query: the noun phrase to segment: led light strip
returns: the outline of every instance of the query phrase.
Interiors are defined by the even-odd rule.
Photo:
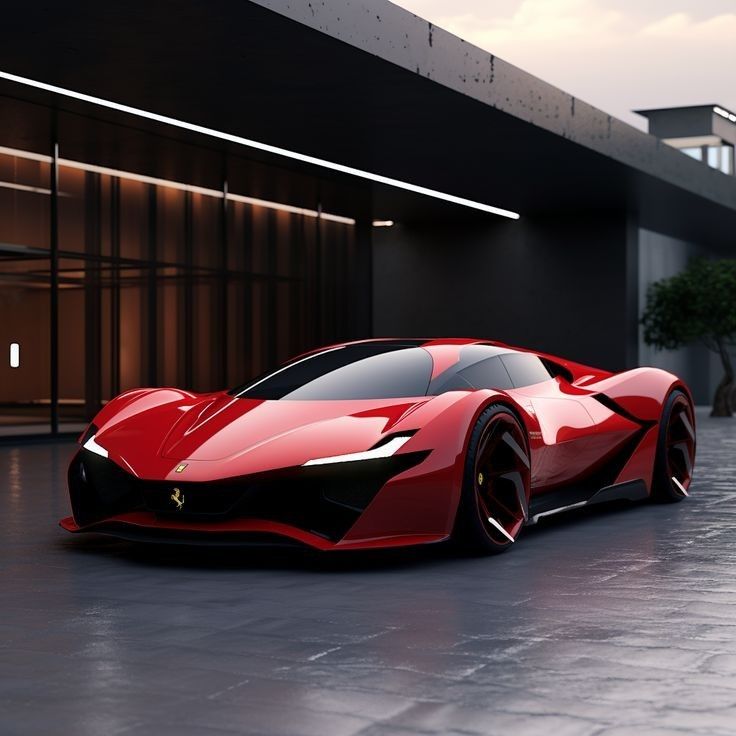
[[[728,120],[733,123],[736,123],[736,114],[732,113],[725,109],[718,106],[715,106],[713,109],[714,112],[720,116]]]
[[[173,189],[180,191],[190,192],[221,199],[226,196],[227,200],[291,213],[351,225],[355,224],[356,219],[295,206],[228,192],[227,195],[222,191],[184,183],[86,163],[69,159],[59,158],[60,167],[70,168]],[[0,154],[51,164],[52,156],[0,146]],[[50,194],[51,190],[4,182],[0,182],[0,186],[19,190],[45,194]]]
[[[367,451],[352,453],[342,455],[318,458],[310,460],[304,463],[303,466],[308,466],[358,461],[385,458],[390,457],[407,442],[411,439],[411,436],[397,436],[380,446]]]
[[[230,134],[137,108],[1,71],[0,78],[13,82],[139,117],[258,150],[345,174],[478,210],[512,219],[519,219],[518,213],[399,180],[293,151],[239,136]]]
[[[12,189],[13,190],[50,195],[52,190],[39,187],[35,187],[26,185],[18,184],[11,182],[0,181],[0,188]]]
[[[103,447],[97,443],[95,439],[96,435],[93,435],[87,440],[83,446],[85,450],[86,449],[104,458],[108,458],[108,451]]]

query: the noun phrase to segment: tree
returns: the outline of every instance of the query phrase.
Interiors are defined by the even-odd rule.
[[[684,271],[670,278],[663,279],[650,285],[647,295],[647,304],[642,320],[645,343],[658,349],[675,349],[699,341],[721,358],[724,374],[714,394],[711,416],[722,417],[732,416],[735,407],[733,402],[734,386],[734,369],[728,349],[736,343],[736,259],[708,260],[699,258],[692,260]]]

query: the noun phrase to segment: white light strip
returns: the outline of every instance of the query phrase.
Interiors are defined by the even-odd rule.
[[[399,180],[293,151],[239,136],[237,136],[148,111],[59,87],[20,76],[0,71],[0,78],[103,107],[193,132],[280,156],[415,193],[431,197],[463,206],[512,219],[519,219],[518,213]]]
[[[0,188],[10,189],[19,191],[43,194],[47,195],[51,195],[51,190],[43,188],[24,185],[11,182],[0,181]]]
[[[195,193],[221,199],[225,196],[224,191],[201,187],[184,183],[86,163],[68,159],[59,158],[59,167],[65,167],[172,189]],[[227,200],[291,213],[351,225],[355,224],[356,219],[314,210],[228,192]],[[0,146],[0,154],[51,164],[52,158],[46,155]],[[7,187],[50,194],[50,190],[35,188],[7,182]],[[0,187],[6,184],[0,181]]]
[[[96,435],[92,435],[83,446],[85,450],[86,449],[104,458],[108,458],[108,451],[97,443],[96,443],[95,439]]]
[[[673,476],[672,480],[676,485],[680,492],[685,496],[689,496],[688,492],[682,484],[677,478]]]
[[[9,352],[9,364],[11,368],[19,368],[20,364],[20,346],[18,342],[10,343]]]
[[[24,150],[11,148],[0,146],[0,154],[18,157],[28,160],[32,160],[45,163],[51,163],[53,160],[51,156]]]
[[[375,220],[371,223],[373,227],[391,227],[395,224],[393,220]]]
[[[335,463],[350,462],[390,457],[412,437],[409,436],[399,436],[392,439],[388,442],[376,448],[367,451],[314,459],[308,461],[303,464],[304,466],[330,464]]]
[[[728,120],[733,123],[736,123],[736,114],[732,113],[725,109],[719,106],[715,106],[713,109],[714,112],[720,116]]]
[[[488,517],[488,521],[512,543],[516,540],[507,532],[499,522],[492,517]]]

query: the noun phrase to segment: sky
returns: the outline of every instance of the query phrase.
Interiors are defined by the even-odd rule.
[[[645,120],[630,111],[637,109],[716,103],[736,112],[736,0],[621,0],[607,3],[596,0],[395,0],[397,4],[538,77],[615,116],[641,128],[646,128]]]

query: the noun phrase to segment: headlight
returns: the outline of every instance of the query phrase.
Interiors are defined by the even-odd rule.
[[[108,458],[108,451],[96,442],[95,439],[96,435],[91,435],[82,446],[86,449],[104,458]]]
[[[397,435],[369,450],[361,452],[312,459],[304,463],[303,466],[307,466],[359,461],[386,458],[391,456],[411,438],[412,434]]]

